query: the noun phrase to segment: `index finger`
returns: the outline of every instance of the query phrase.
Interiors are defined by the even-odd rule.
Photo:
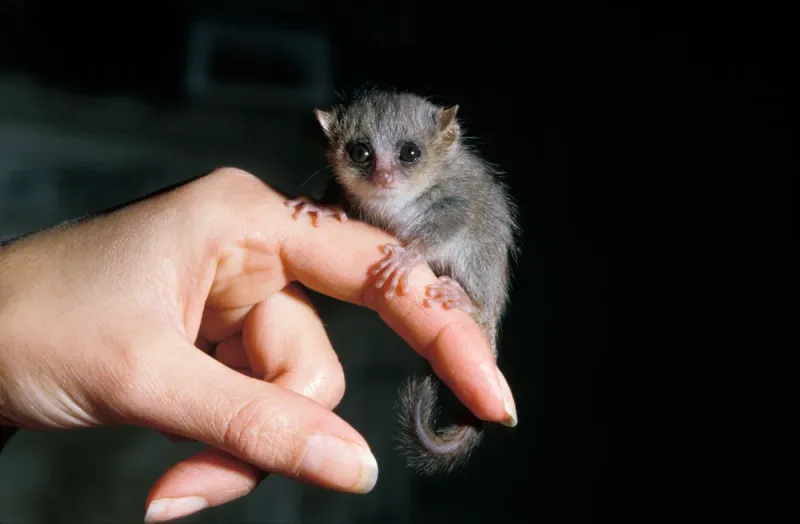
[[[419,265],[409,274],[409,289],[405,294],[388,297],[373,285],[369,270],[383,258],[380,247],[387,243],[397,243],[396,239],[385,232],[358,221],[339,222],[334,219],[323,220],[319,227],[313,227],[309,218],[296,220],[289,211],[280,219],[283,232],[279,241],[281,258],[285,269],[291,278],[320,293],[372,309],[417,352],[429,361],[434,371],[478,418],[496,423],[512,418],[504,403],[504,382],[496,366],[490,347],[481,330],[468,314],[460,310],[424,306],[426,286],[435,282],[437,278],[426,264]]]

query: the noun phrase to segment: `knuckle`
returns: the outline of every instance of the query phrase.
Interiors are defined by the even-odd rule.
[[[346,388],[346,384],[344,376],[344,372],[341,364],[337,362],[335,369],[336,370],[331,381],[331,391],[329,399],[330,408],[334,408],[341,402],[345,394]]]
[[[243,180],[246,181],[255,181],[259,180],[256,176],[244,170],[238,168],[225,166],[226,167],[219,167],[213,170],[207,177],[215,182],[226,183],[236,183]]]
[[[324,365],[320,365],[313,376],[315,377],[307,389],[311,389],[312,397],[330,409],[334,408],[340,403],[344,396],[346,388],[346,382],[343,368],[340,362],[336,359],[331,361]]]
[[[263,182],[254,175],[244,170],[232,167],[219,167],[206,174],[195,179],[183,186],[176,194],[186,193],[190,197],[183,201],[190,204],[199,199],[208,204],[209,195],[228,194],[233,194],[251,191],[255,185],[264,186]]]
[[[234,167],[221,167],[194,181],[187,190],[190,196],[184,201],[188,203],[190,213],[200,213],[204,217],[210,215],[219,217],[223,223],[228,223],[232,220],[239,220],[247,218],[254,214],[260,215],[264,213],[266,204],[280,210],[281,214],[285,214],[284,203],[285,198],[271,186],[250,172]],[[229,195],[221,200],[218,195]]]
[[[263,428],[257,413],[257,403],[258,399],[252,399],[234,408],[230,412],[223,414],[222,432],[222,441],[225,446],[236,450],[245,455],[250,455],[256,450],[256,442],[263,432]]]
[[[285,419],[278,414],[268,417],[264,406],[268,399],[261,397],[256,397],[229,409],[228,414],[223,414],[222,433],[222,443],[228,449],[263,468],[274,470],[286,470],[291,468],[296,459],[297,451],[293,439],[287,437],[288,425]]]

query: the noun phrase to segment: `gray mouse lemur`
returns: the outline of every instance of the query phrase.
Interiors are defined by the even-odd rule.
[[[426,289],[426,307],[438,304],[447,309],[459,308],[469,313],[481,327],[497,359],[497,330],[507,302],[511,259],[516,251],[515,207],[497,173],[465,143],[457,116],[458,106],[440,107],[417,95],[372,90],[328,111],[314,110],[328,143],[326,156],[333,169],[332,183],[319,204],[304,196],[285,203],[299,215],[312,214],[316,225],[322,216],[353,217],[393,233],[403,245],[387,244],[382,248],[386,256],[373,270],[376,287],[384,287],[387,297],[408,289],[408,274],[417,264],[427,263],[439,278]],[[465,462],[484,434],[481,422],[464,408],[459,424],[435,430],[438,379],[433,373],[421,380],[412,377],[401,392],[398,404],[402,430],[399,437],[409,465],[422,474],[448,473]]]

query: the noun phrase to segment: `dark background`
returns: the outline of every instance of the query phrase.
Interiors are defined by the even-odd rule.
[[[777,271],[787,265],[791,235],[791,147],[788,120],[789,74],[796,71],[786,13],[761,6],[744,8],[669,4],[648,9],[492,3],[488,5],[445,2],[206,2],[62,3],[29,0],[0,3],[0,78],[25,79],[15,96],[46,88],[53,110],[7,98],[0,117],[7,143],[29,122],[61,130],[66,144],[77,128],[89,144],[83,157],[59,167],[25,169],[24,160],[0,174],[0,234],[16,234],[124,201],[224,163],[245,168],[292,194],[304,193],[303,182],[324,165],[309,102],[197,100],[186,97],[187,40],[195,20],[227,21],[236,27],[283,28],[319,35],[330,44],[332,90],[347,93],[366,85],[412,90],[461,107],[460,117],[486,157],[503,168],[522,210],[523,251],[504,328],[500,364],[516,396],[520,423],[517,429],[495,428],[466,469],[452,478],[433,480],[408,476],[384,440],[392,433],[378,415],[390,409],[399,381],[418,364],[413,357],[376,357],[374,345],[354,357],[364,337],[349,335],[348,326],[386,338],[375,318],[347,309],[331,320],[350,382],[342,413],[377,446],[383,475],[376,490],[365,498],[281,485],[287,494],[303,489],[297,505],[278,516],[269,496],[271,478],[246,500],[186,520],[193,522],[470,522],[714,521],[728,515],[767,517],[785,490],[773,468],[779,458],[764,392],[778,392],[777,385],[763,386],[768,357],[788,346],[777,334],[789,311],[778,308],[790,288]],[[133,522],[140,518],[145,493],[177,447],[130,431],[97,430],[90,435],[17,435],[0,460],[3,491],[0,520],[11,522]],[[180,126],[158,150],[178,148],[190,160],[159,171],[158,160],[93,168],[92,136],[162,136],[153,130],[175,114],[198,114],[196,127]],[[149,109],[134,132],[124,126],[131,112],[107,110],[105,119],[65,115],[62,100],[106,100],[109,96],[131,98]],[[125,468],[136,438],[145,443],[137,453],[153,469],[109,478],[108,468]],[[239,82],[263,81],[261,67],[229,60]],[[292,65],[272,63],[272,81],[300,82]],[[220,133],[210,113],[231,127]],[[97,495],[124,502],[96,504]]]

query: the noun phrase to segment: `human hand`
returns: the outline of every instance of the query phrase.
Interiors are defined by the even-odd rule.
[[[294,220],[281,195],[250,174],[224,168],[180,187],[101,216],[40,232],[0,249],[0,424],[37,429],[65,429],[104,425],[134,424],[210,445],[208,449],[166,470],[148,496],[148,520],[161,521],[227,502],[251,492],[268,471],[334,489],[358,493],[370,491],[377,479],[377,465],[364,438],[331,411],[344,395],[344,375],[319,318],[296,282],[337,299],[370,307],[433,366],[434,370],[474,414],[485,421],[500,422],[515,416],[512,396],[477,325],[464,312],[423,307],[425,286],[437,279],[424,265],[410,275],[411,292],[388,299],[370,283],[369,268],[381,258],[380,246],[395,239],[356,220],[315,229],[309,220]],[[215,355],[203,352],[216,343]]]

